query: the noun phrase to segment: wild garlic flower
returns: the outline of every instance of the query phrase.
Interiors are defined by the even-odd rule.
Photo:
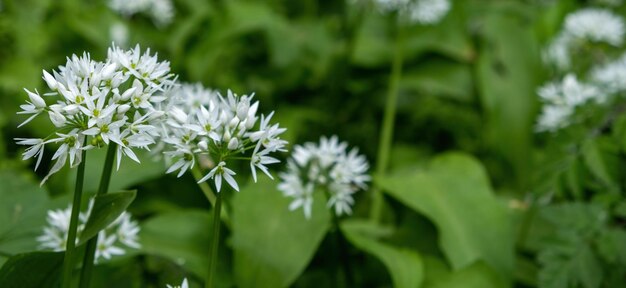
[[[113,143],[117,144],[117,165],[118,169],[123,155],[139,163],[134,151],[138,148],[146,149],[155,142],[154,137],[159,135],[156,127],[165,114],[159,108],[167,93],[174,85],[175,76],[170,73],[169,61],[159,62],[156,55],[151,55],[149,49],[142,53],[138,44],[133,50],[123,50],[115,46],[109,47],[107,59],[103,62],[93,61],[87,52],[80,57],[75,55],[68,59],[66,64],[51,72],[43,71],[43,78],[50,90],[43,95],[36,91],[25,90],[29,98],[18,113],[31,116],[17,127],[23,126],[39,115],[47,115],[51,123],[56,127],[56,131],[42,139],[16,138],[17,144],[29,146],[23,156],[24,160],[37,156],[37,168],[43,156],[45,145],[52,142],[60,146],[52,157],[55,162],[42,184],[53,174],[57,172],[69,161],[70,168],[82,162],[81,151],[103,147]]]
[[[257,169],[272,178],[266,166],[280,161],[270,155],[278,151],[285,151],[286,142],[279,137],[286,129],[270,123],[273,113],[257,116],[257,110],[259,105],[258,101],[253,102],[254,95],[245,95],[239,96],[229,90],[226,98],[214,91],[206,89],[199,84],[193,85],[185,84],[173,92],[166,109],[169,118],[163,127],[162,132],[163,141],[166,145],[163,153],[168,161],[172,163],[167,172],[170,173],[178,170],[178,177],[182,176],[186,171],[194,167],[199,159],[206,159],[211,163],[212,169],[198,182],[203,182],[212,179],[218,193],[221,189],[223,179],[234,189],[240,190],[234,176],[238,173],[228,168],[232,161],[241,160],[249,161],[250,168],[255,182],[257,178]]]
[[[357,148],[347,151],[347,142],[340,142],[335,135],[330,138],[322,137],[319,144],[310,142],[306,143],[302,146],[296,144],[291,158],[287,162],[287,171],[280,174],[281,182],[277,187],[286,196],[294,199],[289,207],[290,210],[303,209],[305,217],[310,218],[312,213],[313,195],[316,191],[322,191],[326,193],[328,207],[334,207],[335,215],[351,214],[354,202],[353,195],[359,190],[368,188],[366,184],[371,179],[367,172],[369,165],[365,157],[359,154]]]
[[[567,15],[563,25],[563,29],[548,46],[544,53],[544,57],[547,62],[553,64],[560,70],[567,70],[570,66],[572,58],[573,52],[585,49],[589,43],[594,44],[600,44],[605,43],[611,46],[619,47],[623,44],[623,40],[626,30],[623,18],[620,17],[608,10],[596,8],[586,8]]]
[[[376,0],[375,2],[380,9],[384,11],[397,11],[408,18],[410,22],[426,25],[433,25],[438,23],[447,15],[451,8],[451,4],[449,0]]]
[[[591,81],[609,93],[613,93],[622,92],[626,91],[626,53],[621,56],[621,57],[614,61],[600,66],[595,68],[591,72]]]
[[[113,10],[126,17],[130,17],[135,14],[142,13],[147,15],[152,18],[152,19],[156,25],[163,26],[170,24],[172,22],[174,15],[174,8],[171,0],[109,0],[109,7]]]
[[[167,284],[167,286],[166,284],[167,288],[189,288],[187,279],[185,277],[181,285],[172,285],[174,286]]]
[[[110,259],[114,256],[119,255],[124,255],[127,248],[140,248],[138,233],[140,229],[137,222],[132,220],[129,213],[125,212],[105,229],[99,232],[98,236],[98,245],[96,249],[95,261],[96,263],[101,259]],[[44,227],[43,234],[37,238],[41,249],[45,250],[60,251],[64,251],[66,247],[70,222],[71,208],[71,204],[69,208],[48,211],[47,219],[48,225]],[[77,231],[77,235],[80,235],[86,224],[91,210],[93,206],[93,200],[92,200],[87,211],[79,214],[79,222]],[[79,241],[77,236],[76,243]]]
[[[549,83],[539,88],[538,93],[541,100],[545,103],[536,128],[537,131],[555,131],[568,125],[571,116],[577,107],[585,104],[591,101],[598,103],[603,103],[606,99],[606,94],[594,85],[586,84],[581,82],[572,74],[567,74],[562,81]]]
[[[572,36],[577,39],[582,39],[594,42],[603,42],[615,46],[619,46],[622,44],[625,31],[624,22],[622,18],[612,13],[611,11],[597,8],[586,8],[568,15],[565,20],[564,27],[564,33]]]

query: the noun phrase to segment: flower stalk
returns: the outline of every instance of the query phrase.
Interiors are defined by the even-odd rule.
[[[395,121],[399,84],[402,74],[404,37],[403,26],[400,24],[396,24],[396,28],[395,51],[390,75],[383,120],[381,134],[377,156],[376,173],[379,176],[385,175],[388,166]],[[370,214],[370,218],[376,222],[379,222],[382,214],[383,204],[383,198],[382,191],[378,188],[374,186],[372,197],[372,204]]]
[[[212,207],[216,207],[216,195],[211,188],[207,182],[201,182],[197,184],[207,199],[208,199]],[[201,170],[197,166],[190,170],[194,178],[197,182],[201,180],[204,176]],[[220,219],[228,226],[226,227],[230,227],[230,221],[227,210],[222,209],[220,213]]]
[[[217,193],[215,200],[215,203],[213,211],[213,226],[211,242],[210,246],[209,257],[208,272],[205,285],[206,288],[210,288],[214,287],[213,285],[215,276],[215,272],[217,264],[218,252],[220,236],[221,225],[220,220],[222,201],[222,193]]]
[[[70,218],[70,223],[66,245],[62,276],[62,287],[67,288],[71,286],[72,273],[75,265],[76,239],[79,219],[78,218],[80,211],[83,188],[86,157],[86,150],[82,150],[82,160],[77,169],[77,173],[73,201],[73,206]]]
[[[86,288],[90,287],[91,274],[93,269],[97,245],[98,237],[94,237],[88,241],[86,245],[86,249],[83,261],[83,267],[81,271],[81,274],[79,288]],[[113,166],[114,157],[116,153],[117,145],[112,142],[108,147],[106,157],[97,195],[103,195],[108,192]]]

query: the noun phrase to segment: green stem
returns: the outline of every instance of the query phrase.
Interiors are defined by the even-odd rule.
[[[66,245],[62,277],[62,287],[67,288],[71,287],[72,274],[75,264],[76,240],[78,224],[78,220],[81,206],[81,201],[83,189],[85,165],[86,161],[86,150],[81,151],[81,162],[77,169],[77,173],[71,214],[70,217],[70,223]]]
[[[203,183],[198,183],[198,185],[207,199],[208,199],[212,206],[215,207],[216,205],[216,198],[215,194],[207,182],[201,182]],[[199,167],[195,166],[195,167],[191,169],[192,174],[197,183],[203,176],[202,172]],[[230,227],[230,222],[228,213],[226,209],[221,209],[220,216],[221,220],[225,223],[227,227]]]
[[[79,285],[80,288],[85,288],[90,287],[91,274],[93,269],[98,236],[96,235],[87,242],[83,263]],[[107,193],[111,177],[113,165],[113,161],[115,157],[117,145],[111,141],[108,147],[103,170],[101,176],[100,183],[97,195],[103,195]]]
[[[213,227],[211,243],[209,254],[208,274],[206,279],[205,286],[207,288],[212,288],[213,286],[214,280],[217,261],[218,247],[219,247],[220,231],[221,222],[220,221],[220,216],[222,201],[222,197],[221,193],[216,194],[216,199],[213,211]]]
[[[404,35],[402,25],[397,23],[396,30],[395,51],[386,99],[385,109],[377,158],[376,171],[376,176],[381,176],[385,174],[388,167],[389,159],[394,128],[397,102],[399,84],[402,74]],[[379,222],[382,214],[383,200],[382,191],[376,187],[373,190],[372,209],[369,217],[376,222]]]
[[[354,287],[353,282],[352,272],[347,251],[346,241],[341,232],[339,225],[339,221],[337,216],[333,212],[334,227],[335,231],[333,232],[334,236],[335,245],[339,253],[340,261],[342,269],[341,271],[343,272],[341,277],[339,277],[341,280],[339,287]]]

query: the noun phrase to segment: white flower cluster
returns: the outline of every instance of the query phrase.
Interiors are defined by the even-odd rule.
[[[44,138],[16,138],[17,144],[29,146],[23,155],[23,160],[37,156],[36,170],[44,154],[44,144],[56,143],[61,145],[51,159],[57,161],[43,180],[42,184],[53,174],[57,172],[69,161],[70,168],[82,162],[81,151],[106,146],[112,142],[117,144],[117,169],[123,155],[140,162],[133,149],[140,148],[146,149],[155,142],[154,137],[159,135],[157,129],[158,123],[165,114],[159,108],[168,90],[174,86],[175,76],[171,73],[168,61],[159,62],[156,55],[150,55],[149,49],[142,54],[139,45],[131,50],[123,50],[115,46],[109,48],[106,62],[93,61],[86,52],[80,57],[75,55],[67,59],[67,63],[51,73],[43,70],[43,78],[51,91],[42,95],[26,90],[29,100],[18,114],[32,115],[19,126],[23,126],[38,115],[45,114],[56,128],[55,132]]]
[[[137,249],[141,247],[138,236],[140,229],[136,221],[132,221],[129,213],[125,212],[105,229],[99,232],[98,237],[98,245],[96,249],[95,262],[102,258],[107,260],[116,255],[124,255],[126,251],[124,247]],[[48,211],[47,220],[48,226],[44,227],[43,235],[39,236],[37,239],[42,249],[57,251],[65,251],[70,223],[71,205],[67,209],[61,210],[54,210]],[[90,214],[93,206],[93,200],[92,200],[86,213],[79,213],[79,223],[77,231],[78,236],[82,232]],[[77,237],[76,244],[80,240]]]
[[[451,4],[449,0],[376,0],[375,2],[382,11],[397,11],[402,14],[407,16],[410,21],[424,25],[432,25],[441,21],[448,13],[451,8]]]
[[[612,62],[607,63],[593,69],[590,76],[593,83],[598,86],[610,93],[614,93],[626,91],[626,53],[616,60]]]
[[[160,25],[167,25],[172,22],[174,15],[174,8],[171,0],[109,0],[109,6],[112,10],[116,11],[126,17],[130,17],[138,13],[144,13],[152,18],[155,24]]]
[[[565,70],[569,68],[571,64],[572,52],[580,49],[588,43],[605,43],[617,47],[622,45],[625,32],[625,25],[623,19],[608,10],[596,8],[586,8],[570,14],[566,17],[563,29],[557,37],[553,40],[544,53],[544,58],[549,62],[555,65],[558,69]]]
[[[567,74],[562,81],[549,83],[539,88],[538,93],[544,104],[542,112],[538,120],[536,130],[540,132],[543,131],[555,131],[570,124],[570,117],[575,111],[576,107],[586,104],[590,99],[598,103],[602,103],[606,100],[605,95],[600,89],[593,85],[582,83],[572,74]]]
[[[336,215],[351,214],[351,207],[354,203],[353,194],[359,190],[367,188],[366,182],[370,181],[370,177],[367,173],[369,165],[365,157],[359,154],[357,148],[353,148],[350,152],[347,152],[347,142],[339,142],[338,137],[334,136],[329,139],[324,137],[321,138],[319,144],[308,142],[303,146],[295,145],[292,158],[288,160],[288,171],[280,174],[281,182],[277,187],[286,196],[295,198],[288,208],[292,211],[302,207],[306,218],[311,218],[314,191],[324,191],[328,199],[327,206],[334,207]]]
[[[183,283],[182,281],[181,285],[172,285],[174,286],[167,284],[167,286],[166,284],[167,288],[188,288],[189,286],[188,287],[188,282],[186,278],[184,278]]]
[[[250,168],[255,182],[257,169],[272,178],[265,165],[279,163],[270,154],[279,151],[286,151],[284,147],[288,143],[279,137],[286,129],[280,128],[278,124],[270,124],[273,112],[268,115],[257,116],[259,101],[252,102],[254,95],[249,95],[238,96],[229,90],[226,98],[214,91],[205,89],[200,85],[183,84],[178,90],[174,92],[167,106],[167,113],[169,118],[163,128],[163,140],[166,144],[164,155],[172,164],[167,172],[170,173],[179,170],[178,177],[182,176],[186,171],[194,166],[199,158],[209,160],[213,165],[213,169],[198,182],[203,182],[209,179],[213,179],[217,192],[221,191],[222,178],[234,189],[239,190],[238,184],[234,177],[236,173],[227,166],[231,160],[244,160],[249,161]]]

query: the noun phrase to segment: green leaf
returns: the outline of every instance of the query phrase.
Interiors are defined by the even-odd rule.
[[[589,244],[581,238],[576,236],[571,233],[562,233],[560,239],[552,245],[541,252],[538,256],[538,261],[543,265],[538,277],[539,287],[552,288],[559,288],[578,287],[593,288],[600,287],[603,275],[601,264],[595,255]]]
[[[58,283],[64,256],[64,252],[34,252],[15,255],[8,260],[0,270],[0,287],[7,288],[28,288],[51,287],[55,287]]]
[[[379,241],[372,236],[380,234],[380,227],[370,222],[359,220],[346,220],[339,225],[347,240],[360,249],[365,251],[371,254],[380,260],[386,267],[391,276],[393,283],[393,287],[400,288],[408,288],[419,287],[423,281],[423,264],[420,255],[415,251],[409,249],[396,247]]]
[[[0,251],[13,254],[35,250],[38,244],[36,240],[37,236],[43,232],[43,227],[46,223],[46,214],[49,209],[58,208],[57,202],[50,200],[45,190],[39,186],[29,174],[15,170],[1,169],[0,175]],[[3,260],[0,256],[0,265]]]
[[[150,219],[144,222],[140,234],[141,243],[142,245],[141,250],[146,254],[164,257],[177,264],[201,278],[206,277],[209,254],[210,232],[212,229],[212,218],[210,212],[199,210],[188,210],[164,213]],[[229,272],[230,262],[223,250],[226,246],[221,243],[221,248],[218,260],[216,286],[219,287],[230,287],[234,286]]]
[[[322,193],[317,193],[314,202],[311,219],[306,220],[301,210],[289,211],[288,207],[291,200],[280,193],[276,188],[277,182],[271,180],[266,177],[261,177],[257,183],[250,183],[238,193],[235,194],[232,203],[232,246],[234,250],[234,270],[236,281],[239,287],[288,287],[305,269],[329,229],[330,217]]]
[[[107,228],[112,223],[123,213],[124,213],[136,196],[136,190],[131,191],[125,191],[100,195],[96,195],[94,198],[94,203],[85,227],[80,236],[79,245],[83,244],[96,235],[102,230]]]
[[[424,286],[428,288],[495,288],[508,287],[502,280],[501,275],[500,275],[487,265],[480,261],[453,273],[440,275],[440,279],[434,281],[434,283]]]
[[[465,102],[470,102],[474,100],[472,92],[475,89],[472,82],[472,78],[471,69],[469,65],[438,59],[434,59],[426,62],[413,69],[406,71],[403,75],[401,84],[404,89],[410,89],[416,91],[421,95],[431,95],[447,97]]]
[[[484,261],[507,278],[511,276],[513,271],[513,232],[511,228],[512,222],[506,209],[494,196],[484,169],[478,161],[467,155],[459,153],[448,153],[434,159],[426,171],[397,174],[379,178],[378,184],[390,195],[402,203],[429,218],[437,227],[440,234],[439,245],[455,270],[463,269],[478,260]]]
[[[489,147],[495,152],[502,155],[507,162],[501,168],[509,170],[513,166],[513,171],[506,171],[516,180],[509,185],[516,187],[525,187],[530,179],[530,151],[537,98],[535,90],[539,83],[541,69],[539,45],[533,31],[532,22],[528,21],[525,16],[514,7],[506,6],[528,6],[506,1],[495,1],[494,4],[474,4],[484,9],[477,18],[482,21],[479,42],[482,48],[477,59],[475,74],[475,79],[486,121],[484,130]]]
[[[591,173],[595,176],[605,185],[611,188],[615,189],[619,189],[619,187],[610,171],[611,170],[607,165],[606,159],[604,154],[600,145],[599,139],[595,138],[587,141],[583,144],[582,151],[583,160]]]
[[[129,188],[131,186],[163,175],[166,167],[162,162],[156,162],[152,160],[149,152],[141,151],[136,154],[143,163],[137,163],[127,158],[123,158],[119,170],[113,171],[109,188],[109,191],[117,191]],[[85,174],[85,179],[100,179],[102,171],[102,166],[105,160],[106,152],[107,149],[96,149],[87,151],[87,158]],[[89,192],[93,192],[97,191],[99,185],[98,181],[85,181],[84,186],[84,191]],[[71,173],[67,179],[68,187],[74,187],[76,175],[76,169],[72,169]]]

